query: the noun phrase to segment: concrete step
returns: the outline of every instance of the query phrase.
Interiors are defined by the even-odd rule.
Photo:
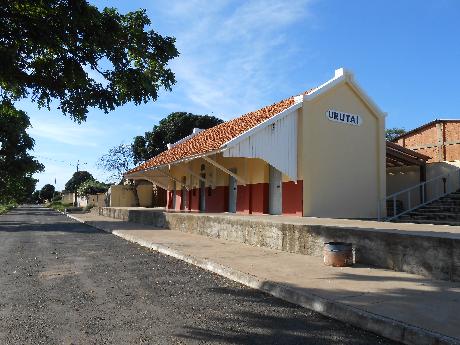
[[[445,209],[438,208],[434,209],[430,209],[420,208],[422,209],[417,209],[409,213],[414,213],[433,214],[442,214],[447,213],[456,214],[460,214],[458,211],[454,210],[452,212],[451,208],[443,208]]]
[[[452,213],[430,213],[416,212],[412,212],[408,214],[411,219],[431,220],[447,220],[460,221],[460,214]]]
[[[460,206],[442,205],[435,206],[431,205],[428,205],[421,208],[420,209],[420,210],[437,212],[435,211],[442,211],[449,210],[449,212],[460,212]]]
[[[443,225],[456,226],[460,226],[460,221],[452,221],[432,220],[425,220],[407,219],[403,219],[396,221],[399,223],[405,223],[424,224]]]

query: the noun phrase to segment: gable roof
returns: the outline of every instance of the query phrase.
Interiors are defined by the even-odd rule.
[[[127,174],[148,169],[156,166],[168,164],[190,157],[215,151],[219,149],[224,144],[288,108],[295,104],[295,95],[281,101],[241,116],[200,132],[191,138],[163,152],[142,164],[128,171]],[[314,89],[311,89],[302,94],[307,94]]]

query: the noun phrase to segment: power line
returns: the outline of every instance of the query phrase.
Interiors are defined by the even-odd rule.
[[[47,160],[52,162],[64,164],[70,166],[75,166],[78,172],[79,170],[79,166],[82,165],[86,165],[89,163],[85,162],[80,162],[80,160],[77,160],[77,163],[64,160],[60,160],[53,158],[45,156],[40,155],[36,155],[36,157],[42,159]]]

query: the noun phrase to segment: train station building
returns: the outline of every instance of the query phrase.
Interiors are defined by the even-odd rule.
[[[320,217],[377,218],[379,200],[383,200],[386,195],[386,185],[387,145],[385,139],[385,115],[357,83],[352,73],[339,68],[332,79],[317,87],[205,130],[194,130],[190,136],[169,145],[169,149],[126,173],[128,179],[148,181],[167,190],[167,209],[178,211],[225,212],[251,214],[279,214]]]

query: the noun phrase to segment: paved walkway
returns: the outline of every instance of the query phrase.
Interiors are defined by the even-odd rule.
[[[360,266],[345,268],[334,268],[324,266],[320,258],[249,246],[240,243],[208,238],[203,236],[164,229],[156,229],[138,224],[126,222],[93,214],[72,215],[88,224],[149,247],[186,260],[226,276],[261,289],[342,320],[348,318],[353,323],[394,339],[415,344],[447,344],[460,343],[460,283],[430,280],[424,277],[406,273]],[[283,293],[278,287],[287,287],[290,293]],[[360,317],[368,317],[368,321],[356,320]],[[393,329],[387,325],[394,322]],[[402,330],[401,325],[408,326]],[[308,296],[307,300],[301,296]]]

